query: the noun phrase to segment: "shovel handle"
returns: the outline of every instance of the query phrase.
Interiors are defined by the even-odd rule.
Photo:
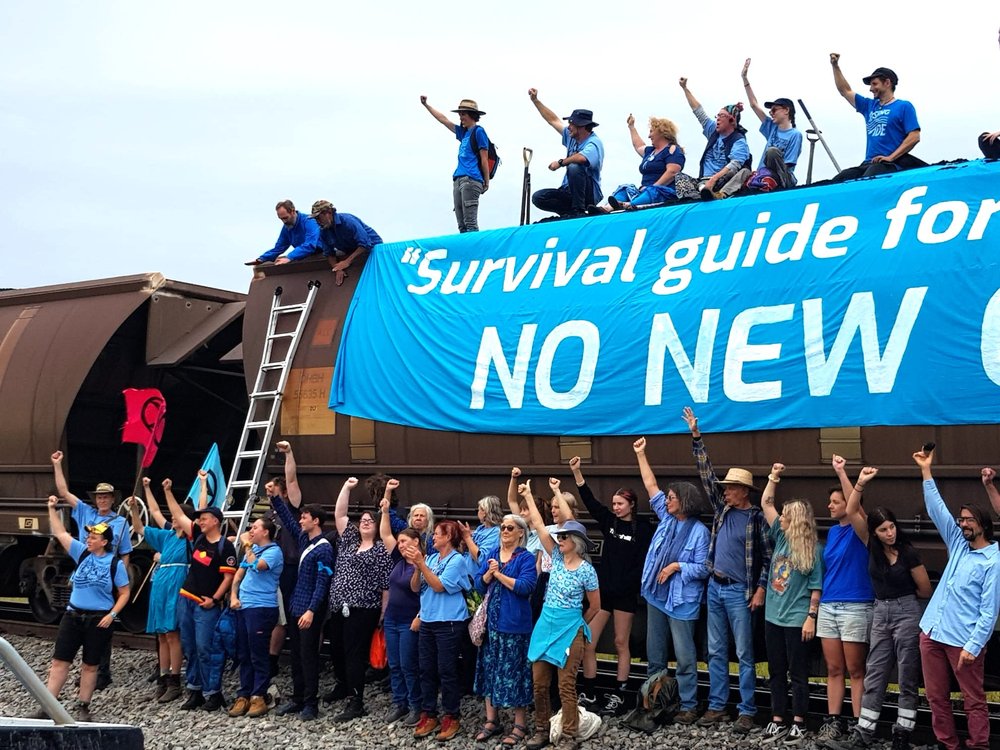
[[[525,167],[529,167],[533,154],[533,149],[525,147],[522,150],[522,154]]]

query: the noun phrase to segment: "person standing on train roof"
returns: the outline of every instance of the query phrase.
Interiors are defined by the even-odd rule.
[[[529,88],[528,95],[541,117],[561,136],[563,145],[567,151],[566,156],[550,163],[548,168],[554,172],[561,168],[566,170],[561,186],[554,189],[543,189],[536,191],[532,197],[532,202],[538,209],[558,214],[562,218],[575,218],[585,215],[602,200],[601,175],[605,153],[603,143],[593,131],[599,124],[593,120],[593,112],[588,109],[576,109],[567,117],[561,118],[538,99],[538,89]]]
[[[83,502],[69,490],[62,464],[64,457],[63,451],[57,451],[52,454],[51,459],[57,496],[69,504],[72,509],[72,517],[77,525],[79,541],[86,542],[88,534],[86,527],[105,522],[113,532],[113,539],[110,549],[113,555],[119,556],[127,572],[129,557],[133,547],[126,519],[118,514],[113,508],[116,497],[116,490],[111,484],[104,482],[97,484],[94,491],[90,492],[94,505]],[[112,684],[111,666],[110,668],[112,643],[109,638],[99,666],[96,689],[103,690]]]
[[[323,254],[327,259],[335,275],[336,283],[340,287],[347,274],[347,270],[355,260],[366,255],[375,245],[383,243],[381,237],[369,226],[353,215],[338,211],[329,200],[318,200],[312,205],[311,216],[320,226],[320,239]]]
[[[255,259],[247,262],[246,265],[253,266],[272,261],[277,265],[303,259],[324,252],[320,237],[320,228],[315,219],[295,209],[294,203],[286,198],[275,205],[276,215],[283,225],[278,238],[273,248],[263,253]],[[283,255],[291,247],[291,251]]]
[[[480,110],[476,101],[464,98],[453,112],[458,114],[459,123],[453,122],[448,116],[431,106],[426,95],[420,95],[420,102],[433,117],[455,135],[459,142],[458,163],[453,174],[453,202],[459,233],[479,232],[478,215],[480,196],[489,189],[490,179],[488,158],[489,150],[489,139],[484,129],[477,124],[485,112]],[[472,144],[473,133],[475,140]]]

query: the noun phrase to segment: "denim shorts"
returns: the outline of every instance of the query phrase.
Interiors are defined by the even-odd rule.
[[[847,642],[869,643],[874,607],[872,602],[829,602],[820,604],[818,615],[816,637],[821,638],[832,638]]]

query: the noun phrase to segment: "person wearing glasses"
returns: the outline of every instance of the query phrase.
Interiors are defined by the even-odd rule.
[[[474,693],[485,698],[486,721],[475,738],[477,742],[484,742],[503,731],[498,711],[502,708],[514,708],[514,722],[511,732],[501,741],[504,746],[516,745],[525,740],[528,734],[526,723],[526,708],[532,701],[532,673],[527,654],[532,628],[531,596],[537,579],[535,556],[526,549],[527,525],[521,515],[509,514],[502,518],[499,527],[499,543],[491,548],[481,547],[481,564],[474,581],[476,588],[485,598],[480,606],[486,607],[486,625],[476,664]]]
[[[932,727],[938,742],[948,750],[958,750],[960,743],[956,730],[949,690],[952,676],[956,679],[963,696],[969,736],[965,743],[967,750],[986,750],[990,747],[989,728],[989,713],[984,690],[984,666],[987,642],[992,634],[1000,606],[1000,548],[994,539],[993,522],[985,509],[973,504],[962,504],[957,516],[952,516],[932,477],[933,449],[923,449],[912,456],[921,471],[925,506],[948,550],[948,562],[920,622],[920,650],[926,695],[932,714]]]
[[[349,522],[347,511],[351,492],[358,483],[357,477],[350,477],[345,482],[338,496],[334,513],[337,536],[337,552],[335,569],[330,591],[331,640],[334,650],[334,669],[338,682],[346,688],[347,705],[333,717],[337,723],[353,720],[366,714],[363,702],[364,681],[373,634],[380,621],[387,602],[389,576],[393,566],[391,555],[379,536],[378,527],[371,511],[365,509],[356,526]]]
[[[557,750],[577,750],[576,734],[579,724],[578,698],[576,690],[576,674],[582,660],[586,642],[592,639],[590,623],[601,610],[600,594],[597,574],[589,559],[590,546],[584,525],[574,520],[563,521],[553,534],[548,531],[536,506],[529,482],[519,486],[519,492],[528,502],[532,524],[552,561],[552,569],[540,617],[532,633],[528,654],[532,669],[535,710],[535,733],[525,746],[530,750],[536,750],[549,744],[549,721],[552,713],[549,693],[553,672],[558,671],[558,688],[562,706],[562,735]],[[567,517],[571,512],[563,499],[559,479],[549,478],[549,485],[560,508],[560,516]]]

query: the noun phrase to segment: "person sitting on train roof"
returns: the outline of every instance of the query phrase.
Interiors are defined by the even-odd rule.
[[[129,600],[130,590],[126,567],[112,552],[114,533],[106,521],[80,528],[85,535],[85,543],[74,539],[67,531],[56,511],[57,497],[53,495],[48,498],[48,513],[51,534],[77,564],[71,579],[73,583],[68,609],[62,619],[56,640],[47,685],[49,692],[57,698],[68,676],[69,669],[79,648],[83,648],[81,674],[75,718],[82,721],[91,721],[90,703],[97,679],[98,665],[111,640],[114,623]],[[43,713],[35,717],[45,718]]]
[[[996,159],[1000,158],[1000,130],[992,132],[984,132],[979,136],[978,143],[980,149],[986,158]],[[1000,41],[1000,36],[997,40]]]
[[[77,525],[79,541],[85,542],[87,537],[86,527],[104,522],[112,529],[113,537],[111,548],[112,553],[120,556],[127,571],[129,562],[129,556],[133,547],[126,520],[117,514],[113,508],[116,492],[111,484],[102,482],[90,493],[96,508],[84,502],[69,490],[62,464],[64,456],[63,451],[55,451],[51,457],[57,495],[72,507],[72,516]],[[103,690],[112,683],[111,666],[111,643],[110,638],[106,645],[106,651],[101,660],[97,683],[97,690]]]
[[[728,105],[719,110],[714,120],[710,119],[700,103],[688,88],[686,77],[681,77],[679,82],[689,105],[702,127],[703,132],[708,142],[701,158],[699,176],[701,198],[707,200],[724,197],[718,190],[741,169],[750,169],[752,162],[752,157],[745,137],[746,131],[740,124],[740,114],[743,108],[742,103]]]
[[[870,76],[863,78],[863,83],[868,86],[873,98],[867,98],[852,90],[839,66],[840,54],[831,52],[830,61],[837,90],[852,107],[866,119],[867,133],[865,161],[861,165],[844,170],[833,179],[837,182],[926,166],[924,162],[910,153],[920,140],[921,130],[914,107],[910,102],[896,98],[895,91],[899,78],[893,70],[883,67],[876,68]]]
[[[601,174],[604,158],[604,145],[593,131],[598,125],[593,119],[593,111],[586,109],[574,109],[570,116],[561,118],[539,100],[537,88],[530,88],[528,92],[529,97],[543,119],[559,133],[568,155],[550,163],[549,168],[553,172],[565,166],[566,172],[560,188],[537,190],[532,197],[532,204],[541,210],[553,212],[564,218],[573,218],[583,216],[602,199]]]
[[[653,117],[649,118],[649,147],[636,129],[634,117],[629,113],[627,123],[633,147],[642,160],[639,169],[641,176],[640,186],[625,184],[618,187],[608,199],[609,207],[616,210],[677,201],[677,196],[674,184],[675,177],[683,169],[685,162],[684,150],[677,144],[677,126],[669,119]]]
[[[318,200],[312,206],[311,217],[321,226],[320,239],[323,254],[327,259],[335,275],[337,286],[342,284],[353,261],[368,252],[376,245],[382,243],[381,237],[370,227],[354,215],[339,212],[329,200]]]
[[[759,131],[768,141],[755,173],[743,170],[726,183],[720,190],[727,198],[745,186],[763,192],[788,188],[797,185],[794,170],[802,149],[803,134],[795,126],[795,108],[791,99],[781,97],[760,106],[748,78],[751,59],[747,57],[741,76],[750,107],[761,122]]]
[[[920,622],[920,649],[926,696],[932,712],[932,727],[939,743],[949,750],[957,750],[961,744],[956,732],[950,693],[950,683],[953,675],[963,695],[969,736],[964,745],[971,750],[985,750],[990,747],[989,731],[990,717],[984,689],[984,666],[987,642],[992,634],[1000,606],[1000,548],[994,540],[993,522],[987,510],[972,504],[962,504],[956,518],[945,503],[932,476],[933,448],[927,446],[912,455],[922,474],[924,500],[929,514],[948,549],[948,562]]]
[[[454,122],[429,104],[427,96],[421,94],[420,101],[429,113],[459,140],[458,161],[453,176],[453,202],[459,233],[478,232],[478,211],[480,196],[489,189],[490,178],[488,161],[489,139],[485,131],[478,123],[480,116],[487,114],[479,109],[476,101],[464,98],[453,112],[459,115],[459,123]],[[472,133],[475,133],[475,147],[471,144]]]
[[[252,266],[272,261],[276,264],[282,264],[301,259],[323,252],[323,247],[320,237],[320,228],[315,219],[295,209],[294,202],[286,199],[277,203],[275,207],[278,219],[282,222],[283,226],[274,247],[246,264]],[[293,249],[285,255],[282,254],[291,247]]]

